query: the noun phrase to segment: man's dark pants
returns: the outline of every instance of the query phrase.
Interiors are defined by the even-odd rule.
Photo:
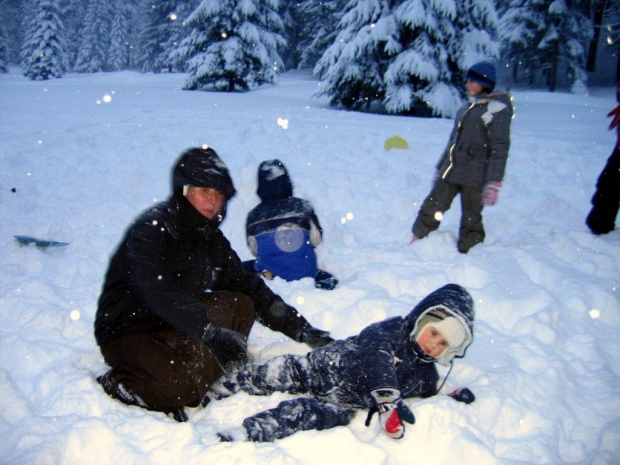
[[[135,405],[156,411],[173,412],[184,406],[196,407],[204,397],[211,384],[224,373],[214,356],[203,343],[174,331],[162,331],[153,333],[141,333],[131,334],[114,340],[101,349],[106,363],[113,368],[100,379],[103,388],[109,395],[129,405]],[[204,299],[208,301],[209,317],[214,325],[234,330],[247,337],[255,320],[254,306],[252,300],[243,294],[218,291],[205,295]]]

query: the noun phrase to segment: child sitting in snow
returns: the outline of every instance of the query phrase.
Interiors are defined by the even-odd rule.
[[[311,203],[304,199],[293,197],[293,186],[287,170],[281,161],[275,159],[262,162],[259,167],[257,193],[262,202],[248,213],[246,224],[247,243],[256,259],[244,262],[244,267],[249,271],[259,273],[269,278],[277,276],[289,281],[310,277],[315,279],[315,287],[330,290],[334,288],[338,282],[334,276],[323,270],[318,269],[315,248],[322,240],[322,230]]]
[[[402,438],[405,430],[403,421],[413,424],[414,416],[402,399],[413,397],[429,397],[437,394],[439,377],[434,361],[448,367],[454,357],[463,357],[473,338],[474,311],[472,298],[464,288],[455,284],[448,284],[427,296],[405,317],[394,317],[367,327],[359,335],[336,341],[302,356],[288,354],[272,358],[262,365],[248,365],[221,378],[214,384],[203,402],[204,407],[211,401],[228,397],[240,391],[255,395],[267,396],[277,391],[293,394],[311,394],[307,396],[281,402],[277,407],[244,419],[243,426],[218,434],[223,441],[243,440],[267,442],[286,437],[298,431],[315,429],[321,430],[349,424],[359,409],[369,409],[366,426],[377,411],[381,428],[389,436],[396,439]],[[459,401],[470,403],[475,398],[469,389],[463,388],[448,394]]]

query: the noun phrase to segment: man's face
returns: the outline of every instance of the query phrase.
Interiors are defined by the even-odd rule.
[[[211,220],[219,213],[225,200],[225,196],[214,188],[206,187],[190,187],[186,196],[187,199],[201,215]]]

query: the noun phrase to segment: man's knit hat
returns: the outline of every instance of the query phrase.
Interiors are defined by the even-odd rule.
[[[495,87],[497,80],[497,74],[495,66],[489,62],[484,61],[475,64],[469,68],[466,74],[466,79],[476,82],[484,87],[489,89],[492,91]]]
[[[172,171],[172,188],[174,193],[185,193],[185,186],[196,187],[210,187],[215,189],[222,194],[229,200],[236,192],[230,175],[227,167],[214,150],[210,148],[190,148],[182,153],[175,165]]]

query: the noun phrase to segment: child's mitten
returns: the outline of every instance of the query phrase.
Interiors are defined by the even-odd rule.
[[[482,204],[485,206],[493,206],[497,203],[499,190],[503,184],[501,182],[489,181],[484,185],[483,189],[482,200]]]
[[[403,401],[398,390],[394,389],[378,389],[370,393],[377,402],[376,407],[371,408],[365,423],[368,427],[375,412],[379,412],[379,422],[383,431],[390,437],[394,439],[401,439],[404,435],[405,427],[403,421],[414,425],[415,421],[415,417],[407,405]]]
[[[411,424],[415,422],[414,416],[410,409],[401,400],[396,403],[386,403],[378,404],[377,406],[379,414],[379,422],[383,431],[390,437],[394,439],[399,439],[404,436],[405,426],[403,422],[407,422]]]
[[[447,395],[457,401],[462,402],[468,404],[474,402],[475,398],[474,394],[469,388],[465,387],[461,387],[456,389],[448,394]]]

